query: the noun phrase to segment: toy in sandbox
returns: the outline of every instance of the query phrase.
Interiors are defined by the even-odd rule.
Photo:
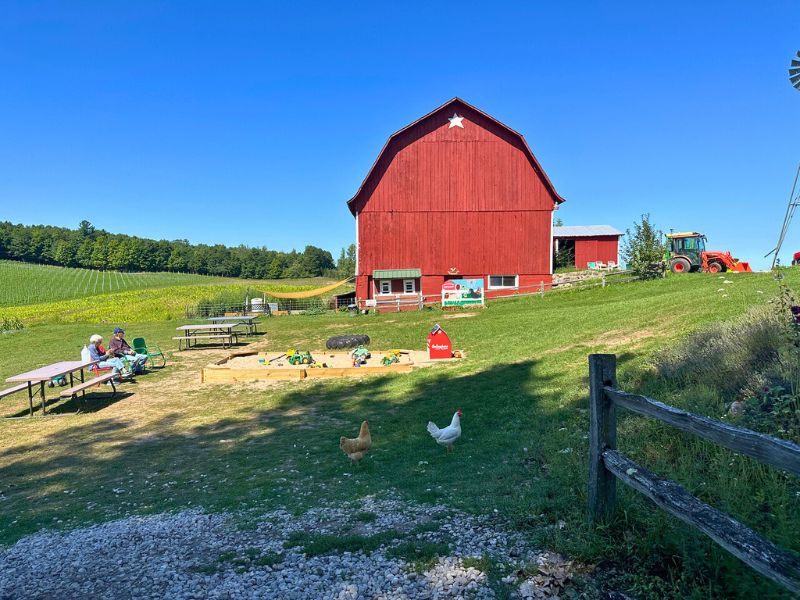
[[[310,365],[316,362],[309,351],[301,352],[297,351],[293,349],[289,349],[286,354],[287,360],[290,365]]]
[[[363,345],[360,345],[351,352],[352,362],[352,367],[360,367],[366,364],[367,360],[371,358],[371,354],[367,348]]]

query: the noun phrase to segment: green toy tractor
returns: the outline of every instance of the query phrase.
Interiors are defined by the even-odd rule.
[[[287,359],[290,365],[312,365],[315,361],[311,355],[308,351],[302,353],[294,350],[288,350],[287,353]]]

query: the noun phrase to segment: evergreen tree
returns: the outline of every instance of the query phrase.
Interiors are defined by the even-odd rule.
[[[633,234],[629,228],[626,233],[622,251],[623,257],[629,269],[633,270],[637,275],[643,278],[650,278],[659,276],[663,271],[663,259],[665,251],[664,234],[651,223],[649,214],[643,214],[639,222],[634,223]]]
[[[348,277],[352,277],[355,275],[356,257],[356,248],[355,244],[351,244],[346,250],[343,248],[340,254],[339,260],[337,264],[337,270],[338,276],[343,278]]]

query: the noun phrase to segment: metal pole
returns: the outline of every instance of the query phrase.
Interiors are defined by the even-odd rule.
[[[794,210],[797,206],[797,202],[795,196],[795,192],[798,180],[800,176],[800,164],[798,167],[789,198],[789,201],[779,237],[777,245],[774,249],[765,255],[765,257],[774,253],[771,269],[774,269],[779,258],[779,253],[787,231],[789,223],[792,218]]]

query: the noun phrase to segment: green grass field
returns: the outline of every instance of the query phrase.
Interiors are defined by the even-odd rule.
[[[109,293],[199,284],[207,284],[222,279],[207,276],[173,273],[129,273],[38,265],[14,261],[0,260],[0,280],[3,284],[0,288],[0,306],[15,306],[81,298]]]
[[[27,325],[58,322],[81,323],[111,321],[120,323],[168,321],[183,318],[187,307],[205,299],[218,297],[222,292],[227,298],[238,297],[240,303],[256,291],[262,294],[271,290],[276,292],[299,291],[326,285],[333,280],[325,278],[316,278],[276,280],[250,280],[175,273],[126,273],[47,266],[0,260],[0,317],[19,318]]]
[[[15,261],[0,260],[0,307],[12,307],[55,302],[121,293],[168,288],[176,289],[191,286],[205,286],[228,285],[261,289],[269,288],[278,291],[305,289],[326,283],[329,279],[281,280],[249,280],[180,273],[131,273],[112,271],[104,271],[33,264]]]
[[[353,317],[338,314],[271,318],[262,326],[266,333],[251,345],[259,350],[320,349],[329,335],[367,332],[374,348],[423,348],[430,327],[438,321],[467,356],[464,361],[399,375],[356,380],[202,386],[198,370],[223,351],[171,352],[168,368],[141,378],[112,403],[97,400],[95,412],[73,417],[0,421],[0,542],[7,544],[43,528],[70,528],[133,514],[144,514],[200,506],[208,510],[264,510],[282,506],[298,512],[323,502],[348,500],[390,489],[413,501],[443,503],[476,513],[493,513],[541,545],[587,563],[614,565],[620,586],[641,598],[788,598],[786,594],[695,531],[656,509],[635,492],[620,488],[618,517],[607,526],[592,529],[587,522],[587,354],[608,351],[618,355],[620,387],[720,418],[727,404],[708,390],[681,390],[654,377],[651,358],[659,349],[713,321],[731,319],[776,295],[776,285],[770,274],[731,275],[729,285],[716,276],[698,274],[570,292],[491,302],[484,310],[446,315],[438,310]],[[800,484],[797,480],[640,417],[619,414],[619,449],[786,547],[800,551]],[[107,336],[118,315],[108,307],[85,313],[67,325],[55,311],[17,332],[0,335],[0,379],[55,360],[72,358],[96,330]],[[375,447],[361,466],[353,467],[337,448],[339,435],[353,436],[364,418],[370,419]],[[424,427],[428,419],[445,424],[458,406],[463,410],[463,438],[449,456],[431,440]],[[141,335],[169,350],[176,322],[130,319],[125,322],[129,338]],[[5,415],[23,413],[28,403],[20,396],[0,400]],[[800,275],[788,271],[785,282],[800,290]]]

